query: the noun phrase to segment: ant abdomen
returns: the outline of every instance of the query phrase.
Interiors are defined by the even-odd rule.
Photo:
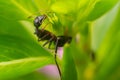
[[[72,37],[68,36],[58,36],[57,39],[58,37],[58,42],[57,46],[59,47],[63,47],[66,43],[71,43],[72,39]]]

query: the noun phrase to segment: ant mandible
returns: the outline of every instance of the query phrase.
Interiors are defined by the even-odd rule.
[[[42,22],[48,17],[45,15],[40,15],[42,16],[37,16],[34,20],[34,25],[36,29],[35,30],[35,34],[37,35],[38,39],[38,41],[45,41],[46,39],[46,42],[42,45],[44,46],[48,44],[49,44],[48,48],[50,49],[50,47],[52,43],[52,41],[55,45],[55,62],[57,66],[60,76],[61,78],[61,72],[58,64],[56,59],[57,55],[58,46],[59,47],[63,47],[66,43],[70,43],[72,39],[72,37],[68,36],[57,36],[52,33],[49,31],[44,29],[45,27],[41,29],[38,28],[42,25]]]

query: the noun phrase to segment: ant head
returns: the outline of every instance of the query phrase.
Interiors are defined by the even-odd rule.
[[[47,18],[48,18],[48,20],[52,23],[53,22],[51,18],[52,17],[54,16],[54,12],[49,11],[45,12],[43,10],[39,10],[41,11],[37,12],[30,16],[27,17],[29,18],[33,18],[35,20],[33,22],[35,27],[38,28],[41,26],[43,21]],[[36,17],[37,13],[38,14],[41,15],[39,16]],[[39,14],[44,14],[42,15]]]
[[[42,23],[46,18],[48,16],[44,15],[40,15],[42,16],[37,16],[34,20],[34,25],[37,29],[38,28],[42,25]]]

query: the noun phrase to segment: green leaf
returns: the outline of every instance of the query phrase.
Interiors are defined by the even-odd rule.
[[[1,25],[0,23],[0,34],[1,34],[5,35],[3,34],[8,35],[15,36],[29,40],[34,40],[35,39],[36,41],[35,36],[33,33],[34,33],[34,28],[30,22],[24,21],[19,22],[15,21],[14,22],[12,21],[8,21],[4,19],[0,20]]]
[[[38,8],[37,5],[35,4],[35,1],[32,1],[32,0],[25,0],[24,2],[23,0],[14,0],[14,1],[12,1],[12,3],[13,5],[16,5],[17,8],[20,8],[21,11],[22,11],[22,13],[24,13],[25,14],[24,10],[25,10],[30,13],[38,12]],[[28,16],[32,16],[28,14]],[[28,2],[28,1],[30,1]],[[24,8],[22,9],[22,8]],[[24,9],[24,10],[23,10]]]
[[[109,31],[107,33],[102,43],[101,44],[99,49],[98,50],[97,58],[99,62],[99,63],[97,67],[98,68],[99,68],[95,77],[96,80],[100,80],[115,79],[119,78],[119,76],[115,77],[114,74],[118,74],[119,69],[120,65],[119,61],[120,53],[119,55],[120,49],[119,50],[120,46],[120,37],[119,39],[120,35],[120,29],[119,24],[120,26],[119,20],[120,22],[120,17],[119,13],[120,15],[120,9],[118,4],[118,9],[116,18],[115,19],[110,27]]]
[[[110,28],[110,27],[115,19],[115,18],[117,14],[118,13],[116,13],[119,7],[117,4],[113,9],[106,14],[100,18],[94,21],[92,27],[92,49],[95,51],[97,51],[102,42],[105,37],[107,32]]]
[[[83,1],[79,0],[81,1],[78,1],[82,3],[82,1],[84,5],[81,5],[79,11],[78,9],[76,20],[75,18],[74,26],[81,26],[79,27],[81,31],[81,27],[85,28],[83,27],[85,27],[84,23],[85,25],[88,21],[92,21],[97,19],[102,16],[110,10],[118,3],[119,3],[119,0],[113,0],[115,1],[111,0],[95,0]]]
[[[52,80],[50,78],[47,78],[45,74],[43,74],[37,71],[35,71],[29,74],[25,75],[18,78],[11,78],[11,79],[9,79],[9,80],[40,80],[41,79],[41,80]],[[6,79],[5,79],[6,80]],[[8,79],[7,79],[8,80]]]
[[[41,13],[44,13],[49,9],[50,5],[50,3],[51,5],[53,1],[54,3],[54,0],[50,2],[49,0],[49,2],[46,0],[47,1],[43,0],[39,1],[40,0],[24,0],[26,1],[20,0],[10,0],[6,1],[2,0],[0,2],[1,5],[0,6],[1,11],[0,12],[0,18],[2,18],[8,20],[27,20],[29,16],[37,15]]]
[[[113,0],[115,1],[111,0],[97,0],[99,1],[95,0],[97,1],[92,10],[92,12],[91,10],[88,16],[87,20],[91,20],[89,21],[94,20],[100,17],[107,12],[112,8],[114,7],[112,6],[114,6],[120,1],[118,0]]]
[[[15,21],[17,20],[26,19],[29,15],[30,17],[30,13],[34,12],[36,10],[35,7],[34,3],[32,3],[32,0],[28,2],[18,0],[13,0],[5,1],[1,0],[0,3],[1,3],[0,8],[1,9],[0,14],[1,14],[0,17],[1,18],[0,23],[1,23],[0,26],[0,79],[8,79],[18,77],[29,73],[34,71],[36,69],[44,66],[50,64],[53,60],[51,54],[40,46],[36,39],[34,33],[33,35],[34,31],[33,23],[31,23],[27,21]],[[26,5],[24,4],[27,3]]]
[[[62,74],[63,75],[62,78],[64,80],[77,80],[77,73],[75,65],[72,54],[71,53],[71,48],[69,47],[68,49],[68,46],[65,50],[63,57],[62,70],[63,71]]]
[[[27,19],[27,16],[31,15],[29,14],[31,13],[27,10],[15,0],[10,0],[6,1],[2,0],[0,2],[1,5],[0,6],[1,11],[0,12],[0,17],[2,17],[4,19],[10,20],[14,20]]]
[[[34,0],[36,7],[37,5],[38,10],[40,10],[41,12],[44,11],[42,12],[46,11],[50,11],[50,6],[57,0],[49,0],[51,1],[45,0]]]
[[[77,2],[74,0],[68,1],[70,0],[63,1],[65,0],[58,0],[60,1],[56,1],[51,7],[52,10],[57,13],[66,14],[70,14],[68,13],[72,12],[76,10],[76,6],[78,5],[74,4]]]
[[[38,68],[50,63],[51,63],[52,60],[50,56],[51,56],[50,54],[41,47],[35,42],[26,40],[21,38],[7,35],[0,35],[0,73],[1,71],[0,75],[0,79],[9,78],[17,77],[28,73],[33,71]]]

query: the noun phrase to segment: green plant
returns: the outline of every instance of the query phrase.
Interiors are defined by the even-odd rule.
[[[24,75],[32,72],[36,69],[54,63],[54,58],[51,52],[41,47],[36,38],[34,34],[34,28],[33,23],[32,21],[28,19],[28,17],[35,14],[40,11],[40,14],[46,13],[48,11],[52,11],[56,14],[53,16],[49,18],[56,22],[54,22],[50,25],[46,28],[53,32],[57,35],[62,35],[65,33],[73,37],[72,43],[68,46],[64,46],[64,53],[62,61],[59,61],[61,65],[63,80],[119,80],[120,78],[120,73],[119,75],[120,67],[119,59],[120,55],[119,53],[120,51],[120,26],[119,28],[120,22],[119,24],[120,18],[120,1],[118,0],[62,0],[0,0],[0,80],[6,79],[10,80],[12,78],[17,78]],[[95,53],[95,60],[92,61],[90,58],[91,53]],[[31,78],[23,78],[23,80],[29,80],[33,78]],[[38,77],[34,79],[33,80],[37,80]],[[32,73],[31,75],[35,75],[36,74]],[[43,80],[45,80],[44,79],[40,77]]]

